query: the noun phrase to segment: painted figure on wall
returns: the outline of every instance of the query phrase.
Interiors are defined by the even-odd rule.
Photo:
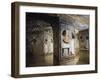
[[[75,37],[73,33],[71,34],[72,38],[70,42],[71,47],[70,48],[70,53],[73,55],[75,55]]]
[[[70,39],[65,29],[62,33],[63,38],[62,45],[63,45],[62,48],[62,56],[67,56],[68,55],[70,51],[69,52],[70,48],[70,44],[69,41]]]

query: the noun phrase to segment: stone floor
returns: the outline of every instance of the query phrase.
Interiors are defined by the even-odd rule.
[[[27,67],[31,67],[40,66],[53,66],[53,54],[49,54],[47,55],[42,55],[36,56],[36,54],[34,58],[34,56],[31,56],[28,60],[30,61],[27,61]]]
[[[65,57],[61,59],[60,64],[61,65],[71,65],[84,64],[89,64],[89,54],[88,50],[82,50],[79,52],[80,53],[74,56],[69,55],[71,56],[68,57]]]
[[[77,63],[79,60],[79,56],[74,55],[76,56],[72,55],[68,55],[70,56],[62,57],[62,59],[60,61],[60,65],[72,65],[77,64]]]
[[[77,64],[89,64],[89,51],[87,50],[81,50],[80,53],[79,57],[80,56],[78,63],[77,61]]]
[[[89,64],[89,54],[88,50],[82,50],[79,52],[80,53],[74,56],[72,55],[65,57],[62,58],[59,63],[61,64],[59,65],[74,65],[85,64]],[[30,56],[32,57],[28,60],[30,60],[27,67],[41,66],[53,66],[53,54],[49,54],[47,55],[36,57],[37,56],[34,57]]]

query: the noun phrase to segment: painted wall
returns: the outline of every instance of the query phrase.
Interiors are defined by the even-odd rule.
[[[65,55],[66,56],[67,56],[72,53],[73,54],[77,54],[75,53],[79,51],[77,51],[79,48],[79,38],[78,40],[79,29],[76,27],[80,25],[77,24],[82,24],[76,20],[78,19],[76,18],[73,18],[73,16],[77,17],[75,16],[77,15],[62,15],[60,16],[60,20],[61,24],[60,22],[60,28],[61,42],[61,54]],[[67,36],[63,36],[63,31],[66,31],[66,35]],[[66,37],[68,43],[66,43],[65,44],[64,39]],[[63,48],[67,48],[67,50],[65,49]],[[79,15],[78,18],[80,18]],[[69,48],[69,52],[68,50]],[[65,17],[62,17],[63,16]],[[63,49],[65,50],[62,50]]]
[[[27,47],[26,45],[27,51],[26,49],[27,53],[31,54],[30,53],[31,51],[33,55],[43,55],[49,53],[53,53],[53,33],[52,26],[46,24],[50,24],[42,20],[39,21],[39,20],[34,21],[34,19],[31,20],[27,22],[26,33],[27,31],[26,36],[26,43]],[[40,24],[42,25],[37,25]],[[30,23],[31,22],[33,23]]]

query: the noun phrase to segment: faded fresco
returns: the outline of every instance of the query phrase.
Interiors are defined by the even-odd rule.
[[[47,66],[64,65],[76,65],[89,64],[89,15],[84,15],[66,14],[55,14],[37,13],[31,13],[27,12],[26,15],[26,67],[43,66]]]

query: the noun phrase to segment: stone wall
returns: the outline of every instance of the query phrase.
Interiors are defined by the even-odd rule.
[[[83,30],[79,32],[80,37],[79,42],[80,40],[80,50],[89,50],[89,29],[85,29],[87,30]]]

